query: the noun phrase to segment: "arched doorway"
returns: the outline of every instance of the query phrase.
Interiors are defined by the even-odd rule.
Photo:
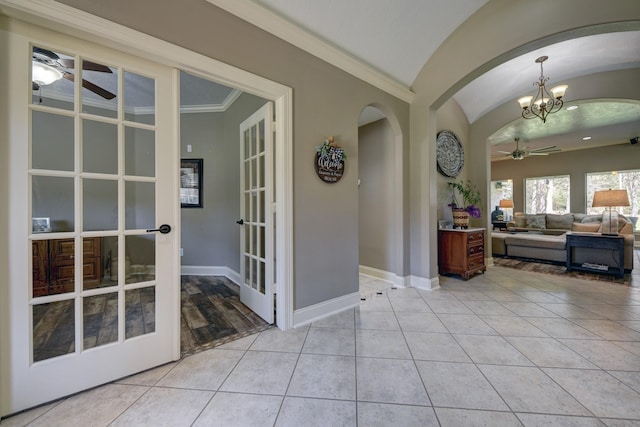
[[[404,240],[402,220],[403,212],[402,143],[403,139],[399,124],[393,115],[385,111],[384,105],[369,105],[362,110],[358,122],[358,140],[359,256],[360,273],[386,282],[380,283],[375,280],[361,282],[361,293],[372,292],[382,287],[391,285],[404,286]]]

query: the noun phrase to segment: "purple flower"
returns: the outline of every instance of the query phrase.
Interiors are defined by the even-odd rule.
[[[470,205],[465,208],[465,209],[470,215],[472,217],[477,218],[481,217],[481,210],[477,207],[474,205]]]

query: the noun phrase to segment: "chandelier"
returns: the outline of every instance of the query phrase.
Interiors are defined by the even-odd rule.
[[[557,112],[562,108],[563,104],[562,99],[568,86],[566,85],[560,85],[552,88],[550,93],[544,85],[550,78],[543,76],[543,62],[547,60],[549,56],[541,56],[534,61],[540,64],[540,74],[539,81],[533,82],[533,86],[537,85],[538,89],[535,96],[526,96],[517,100],[522,109],[522,117],[526,119],[531,119],[537,117],[541,119],[544,123],[549,115]]]

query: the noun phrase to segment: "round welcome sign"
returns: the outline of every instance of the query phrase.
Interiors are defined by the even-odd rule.
[[[329,137],[322,145],[316,148],[317,151],[315,157],[315,169],[317,174],[320,179],[327,183],[337,183],[342,177],[344,172],[345,166],[346,155],[343,149],[335,145],[333,137]]]

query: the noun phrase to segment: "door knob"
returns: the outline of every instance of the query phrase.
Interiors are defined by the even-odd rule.
[[[154,232],[158,231],[163,234],[168,234],[171,230],[171,226],[167,224],[163,224],[157,229],[148,229],[145,231],[150,232]]]
[[[240,225],[244,225],[244,220],[242,219],[240,219],[235,222]]]

